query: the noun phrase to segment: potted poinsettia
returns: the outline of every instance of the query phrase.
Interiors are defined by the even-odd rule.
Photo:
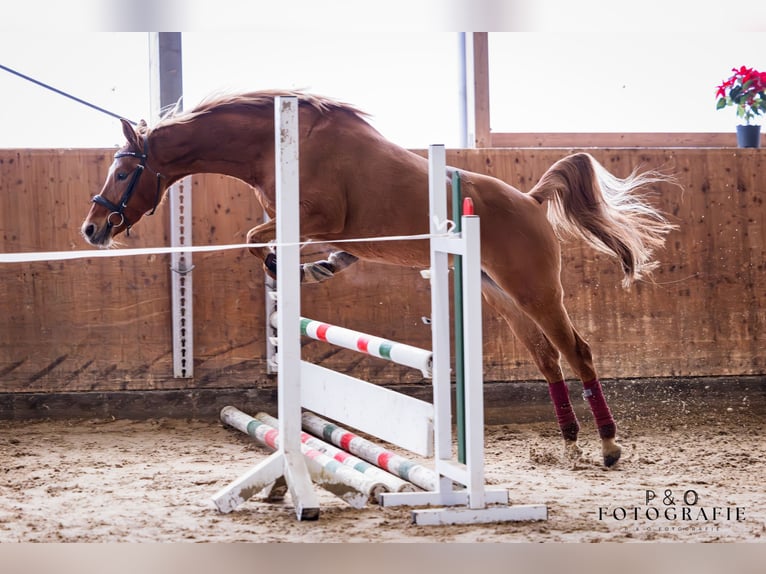
[[[728,106],[735,106],[737,116],[744,119],[746,124],[737,126],[737,138],[739,147],[760,147],[760,125],[751,124],[751,120],[766,112],[766,73],[743,66],[739,68],[732,68],[733,75],[718,86],[716,94],[717,100],[716,109],[721,109]]]

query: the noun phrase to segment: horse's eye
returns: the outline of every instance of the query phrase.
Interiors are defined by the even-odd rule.
[[[118,172],[116,175],[117,179],[119,180],[123,180],[127,179],[128,175],[127,173],[123,172]]]

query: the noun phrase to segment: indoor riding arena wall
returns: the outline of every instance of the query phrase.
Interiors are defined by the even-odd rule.
[[[266,369],[264,275],[260,262],[243,249],[193,255],[194,378],[173,379],[169,255],[96,258],[0,265],[0,418],[35,416],[55,408],[54,396],[102,398],[130,391],[176,391],[173,401],[203,394],[255,393],[274,401],[277,381]],[[674,175],[678,184],[652,185],[653,201],[679,227],[669,235],[653,280],[622,289],[619,263],[574,241],[563,244],[565,303],[578,330],[591,345],[601,378],[622,381],[653,379],[687,381],[748,377],[763,387],[766,277],[766,167],[760,150],[718,149],[624,149],[588,150],[614,174],[625,177],[635,168],[655,168]],[[106,175],[114,150],[0,150],[0,227],[3,252],[67,251],[89,249],[80,235],[80,225]],[[362,262],[327,282],[302,287],[302,315],[428,349],[431,331],[423,319],[430,313],[429,286],[417,270]],[[262,212],[247,184],[222,176],[202,175],[192,179],[193,245],[244,243],[247,231],[262,220]],[[510,149],[448,150],[447,161],[456,167],[491,174],[527,192],[550,165],[575,149]],[[500,318],[484,307],[485,379],[495,395],[542,378],[526,353]],[[302,350],[307,360],[380,384],[429,391],[419,372],[307,339]],[[163,205],[153,217],[145,217],[121,243],[124,248],[168,246],[170,242],[169,210]],[[324,246],[315,243],[302,250],[306,260],[324,257]],[[155,403],[159,415],[169,404]]]

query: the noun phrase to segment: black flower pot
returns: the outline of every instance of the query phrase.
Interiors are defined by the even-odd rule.
[[[736,125],[737,141],[738,147],[743,148],[760,148],[760,125]]]

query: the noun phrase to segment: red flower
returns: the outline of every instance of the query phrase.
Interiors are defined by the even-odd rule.
[[[716,92],[717,104],[717,109],[732,105],[736,107],[737,115],[745,119],[748,124],[752,118],[766,112],[766,72],[760,72],[742,65],[740,68],[732,68],[733,75],[717,86]]]

